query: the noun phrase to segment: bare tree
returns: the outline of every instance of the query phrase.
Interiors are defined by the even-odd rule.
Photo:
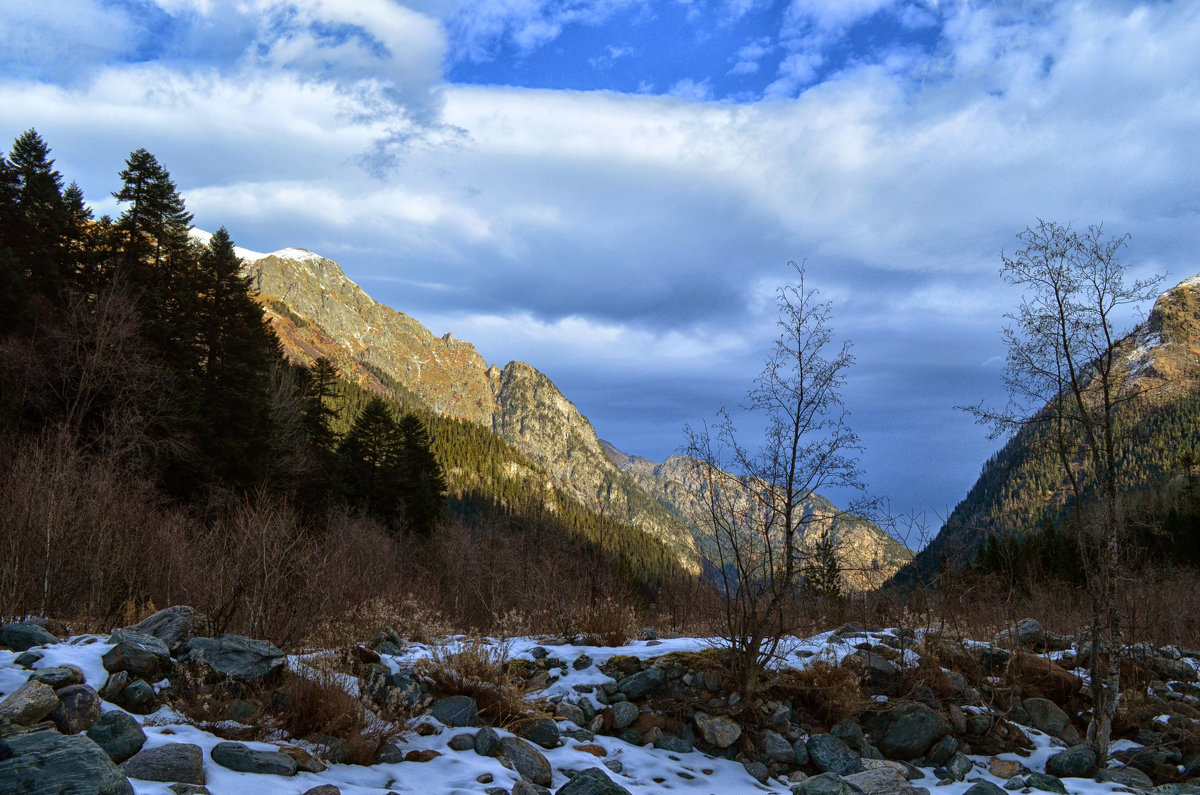
[[[1155,297],[1163,277],[1126,281],[1126,266],[1117,259],[1129,236],[1107,237],[1099,225],[1081,232],[1041,220],[1017,236],[1023,246],[1010,257],[1002,253],[1001,277],[1027,292],[1003,333],[1008,352],[1004,381],[1010,398],[1004,411],[990,411],[978,406],[968,408],[982,422],[992,425],[993,437],[1021,432],[1052,456],[1067,487],[1055,500],[1072,505],[1071,519],[1088,553],[1085,567],[1092,606],[1091,689],[1094,713],[1086,735],[1100,762],[1106,759],[1120,688],[1119,654],[1123,644],[1118,589],[1123,522],[1118,479],[1119,449],[1128,432],[1129,409],[1152,388],[1129,373],[1115,326],[1133,307]]]
[[[808,552],[805,537],[811,529],[827,531],[840,513],[815,495],[830,487],[863,488],[858,458],[861,448],[858,436],[849,428],[841,394],[847,370],[854,362],[849,343],[834,347],[830,304],[817,301],[818,293],[806,286],[804,267],[792,262],[799,282],[779,290],[779,335],[742,408],[766,420],[762,443],[755,450],[741,444],[732,417],[722,409],[714,423],[685,428],[685,452],[693,463],[691,487],[704,506],[700,529],[707,538],[702,554],[717,579],[723,607],[722,640],[731,653],[731,673],[745,693],[753,690],[765,665],[776,656],[782,640],[799,629],[798,605]]]

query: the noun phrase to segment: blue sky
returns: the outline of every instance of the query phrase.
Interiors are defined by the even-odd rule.
[[[1136,273],[1162,272],[1173,282],[1200,272],[1200,5],[1195,2],[891,0],[57,0],[8,0],[0,14],[0,142],[35,126],[99,212],[112,211],[118,172],[127,153],[144,145],[170,169],[202,229],[225,225],[240,245],[263,252],[294,245],[334,258],[374,297],[414,316],[435,332],[473,341],[490,362],[524,359],[550,375],[610,442],[629,452],[661,460],[679,446],[682,426],[739,403],[766,353],[774,319],[774,290],[789,276],[786,261],[808,259],[809,282],[834,302],[836,329],[856,345],[846,399],[863,442],[868,483],[897,509],[944,514],[963,496],[996,444],[952,406],[1001,399],[1001,316],[1017,299],[998,280],[999,253],[1038,217],[1132,234],[1127,260]]]

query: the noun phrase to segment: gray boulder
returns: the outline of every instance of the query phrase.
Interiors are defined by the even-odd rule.
[[[1096,754],[1091,748],[1085,745],[1078,745],[1060,752],[1048,758],[1045,767],[1045,772],[1058,778],[1085,777],[1091,774],[1096,764]]]
[[[629,791],[612,780],[601,768],[593,767],[578,772],[565,784],[556,791],[555,795],[630,795]]]
[[[664,682],[664,676],[660,669],[652,667],[621,679],[617,683],[617,690],[632,700],[639,700]]]
[[[103,749],[110,759],[117,763],[123,762],[140,751],[146,740],[144,731],[135,719],[126,712],[116,710],[103,714],[87,731],[87,736]]]
[[[48,685],[30,678],[0,702],[0,718],[19,725],[29,725],[39,722],[49,714],[58,703],[58,697],[54,689]]]
[[[866,795],[928,795],[928,789],[913,787],[902,773],[893,768],[885,767],[880,767],[845,776],[844,781],[856,792],[860,792]]]
[[[147,781],[170,782],[201,785],[206,783],[202,750],[198,745],[182,743],[174,743],[140,751],[121,764],[121,770],[129,777]]]
[[[152,636],[163,642],[173,653],[185,642],[195,637],[207,637],[211,632],[211,626],[207,617],[188,606],[178,605],[161,610],[127,629]]]
[[[707,742],[720,748],[728,748],[742,735],[742,726],[728,717],[720,716],[713,716],[700,712],[695,712],[693,719],[703,738]]]
[[[130,678],[127,672],[123,671],[119,671],[108,676],[104,684],[99,690],[99,694],[102,699],[116,704],[120,699],[120,694],[129,684]]]
[[[1023,704],[1034,727],[1052,736],[1063,740],[1071,744],[1078,744],[1081,740],[1078,731],[1071,725],[1069,716],[1057,705],[1048,699],[1040,698],[1029,698],[1024,700]]]
[[[782,736],[776,732],[768,729],[764,732],[762,744],[763,748],[763,755],[767,760],[786,764],[798,764],[796,752],[792,745]]]
[[[859,772],[863,769],[861,759],[858,754],[837,737],[830,734],[817,734],[809,738],[806,744],[806,749],[811,763],[824,773],[833,773],[843,776]]]
[[[457,695],[441,698],[434,702],[430,709],[432,716],[448,727],[471,727],[480,725],[477,704],[473,698],[463,695]]]
[[[208,671],[211,676],[241,683],[253,683],[268,680],[278,675],[286,665],[286,656],[282,651],[269,642],[230,634],[224,634],[216,638],[193,638],[183,643],[177,652],[176,659],[182,662],[195,664]]]
[[[487,757],[495,756],[498,752],[500,748],[500,739],[498,733],[490,727],[485,726],[476,733],[474,740],[474,749],[477,754]]]
[[[59,666],[39,669],[34,671],[29,678],[44,683],[57,690],[66,686],[84,684],[84,676],[82,671],[79,667],[72,665]]]
[[[963,795],[1007,795],[1006,791],[998,786],[990,782],[980,780],[964,791]]]
[[[539,718],[521,723],[517,732],[519,736],[547,749],[557,748],[560,743],[560,732],[554,720],[547,718]]]
[[[831,772],[827,772],[806,779],[800,784],[792,788],[792,792],[798,795],[850,795],[854,792],[841,776]]]
[[[770,773],[769,768],[762,762],[748,760],[743,762],[743,767],[749,775],[760,783],[764,783],[768,780]]]
[[[254,750],[243,744],[235,742],[221,742],[212,748],[210,755],[214,762],[228,769],[239,772],[285,776],[294,776],[298,768],[296,760],[285,754],[273,751]]]
[[[899,667],[889,660],[875,652],[859,650],[847,658],[847,662],[860,670],[867,684],[874,689],[883,690],[889,690],[895,682],[900,673]]]
[[[1102,769],[1095,775],[1095,781],[1103,783],[1113,782],[1128,788],[1139,790],[1150,790],[1154,788],[1154,783],[1146,773],[1131,767],[1109,769]]]
[[[534,746],[525,740],[515,737],[505,737],[500,740],[499,756],[504,761],[524,779],[532,783],[542,786],[550,786],[552,778],[552,770],[549,762],[543,754]]]
[[[950,726],[942,716],[924,704],[908,701],[894,702],[891,709],[868,718],[868,725],[877,746],[887,759],[909,760],[921,757],[940,739],[951,731]]]
[[[1043,649],[1046,644],[1046,634],[1041,624],[1033,618],[1025,618],[1018,621],[1015,626],[998,633],[993,639],[993,643],[997,646],[1008,648],[1016,647],[1037,650]]]
[[[125,776],[98,745],[85,736],[65,736],[53,730],[16,734],[0,739],[0,792],[28,795],[84,795],[133,795],[134,790]]]
[[[157,696],[151,686],[144,681],[139,679],[132,682],[121,691],[118,700],[126,709],[137,714],[147,714],[153,711],[157,706]]]
[[[511,791],[511,795],[551,795],[551,791],[546,787],[531,783],[527,781],[522,780],[515,783]],[[494,787],[484,791],[489,795],[498,790],[497,795],[509,795],[502,787]]]
[[[86,684],[65,686],[57,691],[58,703],[48,716],[62,734],[72,735],[84,731],[94,724],[100,717],[100,698],[96,691]]]
[[[1056,793],[1056,795],[1069,795],[1063,783],[1057,777],[1035,772],[1027,775],[1025,779],[1026,786],[1034,789],[1046,792]]]
[[[18,622],[0,626],[0,648],[5,648],[15,651],[25,651],[33,647],[57,643],[59,639],[39,625],[31,622]]]
[[[126,671],[132,677],[154,681],[170,670],[171,654],[165,643],[154,636],[127,630],[118,630],[108,640],[116,645],[102,656],[102,662],[107,672]]]
[[[638,717],[640,711],[637,705],[631,702],[626,701],[616,703],[611,706],[611,710],[613,715],[613,728],[618,730],[626,728],[632,724]]]

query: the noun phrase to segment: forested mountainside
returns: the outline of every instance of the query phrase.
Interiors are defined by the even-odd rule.
[[[819,518],[811,525],[802,545],[803,550],[813,551],[814,546],[827,532],[836,553],[843,582],[848,589],[857,590],[877,588],[913,557],[913,553],[872,523],[860,517],[840,512],[827,499],[813,494],[804,507],[805,512]],[[601,441],[606,453],[616,466],[635,480],[641,488],[690,524],[702,553],[712,541],[704,536],[706,504],[693,486],[689,486],[693,467],[687,458],[679,455],[669,457],[663,463],[656,463],[643,457],[627,455],[609,443]]]
[[[1191,528],[1191,511],[1180,483],[1192,476],[1200,449],[1200,277],[1191,277],[1163,293],[1156,301],[1146,320],[1116,344],[1120,371],[1146,393],[1145,401],[1125,407],[1119,415],[1122,433],[1118,467],[1126,508],[1137,525],[1162,529],[1164,523]],[[954,509],[936,537],[895,579],[901,586],[931,577],[945,562],[957,569],[972,561],[990,539],[1019,539],[1060,524],[1073,504],[1070,491],[1046,445],[1048,428],[1031,424],[1018,433],[984,464],[981,474],[964,499]]]

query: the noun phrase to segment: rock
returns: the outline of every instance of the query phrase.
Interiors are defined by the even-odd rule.
[[[1068,795],[1068,792],[1062,782],[1055,776],[1033,772],[1026,776],[1026,786],[1040,791],[1056,793],[1059,795]]]
[[[1086,745],[1078,745],[1055,754],[1047,759],[1044,772],[1059,778],[1078,777],[1088,777],[1096,766],[1096,756],[1094,751]]]
[[[1024,702],[1024,706],[1034,727],[1052,736],[1065,740],[1064,733],[1066,729],[1072,728],[1069,717],[1060,707],[1050,700],[1042,698],[1026,698]]]
[[[138,721],[124,711],[115,710],[104,714],[87,730],[87,736],[103,749],[110,759],[117,763],[123,762],[138,752],[146,742],[146,737]]]
[[[328,765],[321,759],[305,749],[295,746],[284,745],[279,747],[279,752],[291,757],[297,764],[298,771],[313,773],[318,773],[323,772],[328,769]]]
[[[1094,776],[1097,782],[1106,783],[1110,782],[1134,789],[1143,790],[1149,790],[1154,788],[1154,783],[1148,775],[1135,768],[1125,767],[1112,769],[1102,769]]]
[[[402,762],[404,757],[403,751],[393,743],[386,743],[381,746],[377,752],[375,760],[375,764],[393,764]]]
[[[138,714],[147,714],[153,711],[157,706],[157,697],[152,687],[143,680],[135,680],[124,688],[120,693],[119,700],[129,711]]]
[[[305,791],[301,795],[341,795],[341,791],[340,788],[332,784],[325,784],[313,787]]]
[[[861,792],[865,795],[928,795],[928,790],[913,787],[902,773],[892,768],[885,767],[872,769],[845,776],[844,781],[855,793]]]
[[[791,790],[798,795],[850,795],[853,791],[843,779],[835,773],[828,772],[815,776],[811,776],[798,785]]]
[[[46,684],[56,690],[67,686],[83,684],[84,680],[83,672],[79,667],[72,665],[59,666],[40,669],[34,671],[29,678]]]
[[[625,702],[617,702],[610,707],[613,717],[613,728],[617,730],[623,729],[629,726],[638,718],[639,710],[636,704],[627,701]]]
[[[990,774],[998,778],[1007,780],[1017,776],[1027,775],[1030,771],[1021,763],[1014,760],[1008,760],[997,757],[992,757],[988,763],[988,770]]]
[[[475,740],[473,735],[464,733],[453,736],[448,743],[448,747],[452,750],[457,751],[465,751],[474,749]]]
[[[901,670],[893,663],[880,654],[870,651],[858,651],[846,658],[846,663],[854,666],[860,671],[867,685],[874,690],[888,691],[895,682]]]
[[[560,732],[554,720],[546,718],[525,721],[519,725],[516,733],[523,738],[540,746],[547,749],[556,748],[560,743]]]
[[[655,688],[662,684],[664,678],[661,670],[652,667],[621,679],[617,683],[617,689],[631,700],[638,700],[642,698]]]
[[[947,734],[940,739],[927,753],[928,760],[938,767],[944,765],[948,762],[958,749],[958,740],[952,735]]]
[[[760,762],[754,761],[744,761],[743,766],[748,774],[760,783],[765,783],[769,777],[770,772],[766,765]]]
[[[212,795],[206,786],[181,783],[175,783],[166,788],[176,795]]]
[[[206,616],[185,605],[176,605],[159,611],[127,629],[155,637],[164,643],[173,654],[184,642],[196,637],[207,637],[211,631],[211,626]]]
[[[861,745],[864,739],[864,733],[861,727],[851,719],[847,718],[840,721],[831,728],[829,733],[839,738],[849,746],[856,749]]]
[[[409,762],[425,763],[441,756],[439,752],[433,749],[426,749],[420,750],[414,749],[407,752],[404,756],[404,761]]]
[[[960,752],[955,752],[945,766],[945,768],[950,777],[957,781],[963,781],[966,777],[973,769],[973,765],[969,757]]]
[[[18,622],[0,626],[0,647],[22,652],[36,646],[58,643],[58,638],[39,625],[31,622]]]
[[[565,701],[558,703],[555,709],[555,714],[559,719],[569,721],[577,726],[582,727],[587,723],[587,716],[582,707]]]
[[[281,650],[265,640],[257,640],[230,634],[224,634],[217,638],[195,637],[181,644],[175,658],[181,662],[196,664],[217,679],[230,680],[241,683],[256,683],[273,679],[286,665],[286,656]]]
[[[1006,795],[1005,790],[990,782],[986,781],[979,781],[964,791],[963,795]]]
[[[1020,684],[1022,695],[1026,700],[1039,697],[1048,699],[1059,704],[1067,703],[1070,699],[1079,693],[1082,687],[1082,680],[1046,658],[1033,655],[1017,654],[1009,663],[1008,674],[1012,681]]]
[[[123,670],[109,675],[106,680],[105,684],[100,688],[99,695],[103,700],[115,703],[119,701],[121,693],[129,684],[129,674]]]
[[[707,742],[720,748],[728,748],[742,735],[742,727],[736,722],[726,717],[720,716],[711,716],[702,712],[696,712],[693,719],[703,738]]]
[[[829,734],[817,734],[809,738],[806,744],[806,748],[809,758],[813,765],[823,772],[830,772],[843,776],[859,772],[863,769],[861,760],[858,754],[847,746],[841,739]]]
[[[168,647],[160,640],[153,636],[125,630],[117,630],[109,639],[117,644],[103,655],[102,660],[105,670],[111,673],[125,670],[131,677],[156,681],[169,671],[171,663],[171,656]]]
[[[578,772],[565,784],[556,791],[554,795],[630,795],[629,791],[615,782],[600,768],[592,767]]]
[[[29,679],[0,702],[0,718],[19,725],[29,725],[39,722],[48,715],[58,705],[58,697],[54,689],[45,683]]]
[[[690,753],[693,749],[693,744],[686,739],[668,735],[654,742],[655,748],[675,753]]]
[[[766,730],[763,735],[763,757],[770,761],[788,764],[797,764],[798,760],[795,749],[784,737],[772,730]]]
[[[16,665],[25,668],[30,668],[45,656],[42,652],[34,650],[28,650],[17,656],[12,662]]]
[[[498,752],[500,747],[500,739],[498,733],[490,727],[485,726],[478,731],[474,737],[474,749],[477,754],[487,757],[495,756]]]
[[[546,787],[538,785],[525,781],[518,781],[513,787],[511,791],[512,795],[551,795],[551,791]],[[501,795],[508,795],[502,788],[489,788],[499,790]]]
[[[254,750],[243,744],[235,742],[221,742],[212,748],[210,755],[214,762],[228,769],[239,772],[285,776],[292,776],[296,774],[298,767],[296,760],[285,754],[274,751]]]
[[[404,671],[394,674],[381,664],[368,665],[368,672],[363,679],[366,691],[378,704],[391,704],[413,708],[418,707],[426,698],[425,690],[417,677],[410,672]]]
[[[77,684],[64,687],[57,691],[58,703],[48,716],[62,734],[72,735],[84,731],[94,724],[100,716],[100,698],[96,691],[86,684]]]
[[[950,726],[942,716],[927,706],[918,702],[900,701],[894,703],[891,709],[870,718],[867,723],[876,745],[887,759],[909,760],[921,757],[942,737],[950,733]]]
[[[1039,622],[1031,618],[1025,618],[1018,621],[1016,625],[999,633],[994,637],[993,642],[996,646],[1008,648],[1016,647],[1040,651],[1045,647],[1046,639],[1045,631]]]
[[[550,786],[552,775],[550,764],[544,755],[535,747],[525,740],[515,737],[505,737],[500,740],[499,747],[499,756],[510,765],[526,781],[543,786]]]
[[[128,777],[142,780],[203,785],[206,781],[203,765],[203,753],[200,747],[193,744],[176,743],[141,750],[122,764],[121,769]]]
[[[434,702],[430,709],[432,716],[448,727],[471,727],[480,725],[477,704],[473,698],[463,695],[455,695],[441,698]]]
[[[13,735],[0,740],[0,792],[30,795],[60,795],[65,793],[95,795],[133,795],[134,790],[125,776],[96,743],[84,736],[65,736],[53,731],[39,731]]]
[[[585,653],[578,656],[572,663],[572,668],[575,670],[584,670],[592,666],[594,663],[593,659]]]

